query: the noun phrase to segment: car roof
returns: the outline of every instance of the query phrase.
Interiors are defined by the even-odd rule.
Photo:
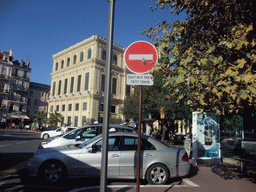
[[[149,136],[142,134],[141,133],[141,138],[147,140],[151,143],[159,150],[166,150],[170,149],[170,147],[163,143],[153,138],[152,138]],[[109,133],[109,137],[119,136],[134,137],[138,137],[138,134],[137,133],[127,132],[112,132],[114,133]]]
[[[114,127],[112,128],[130,129],[134,130],[134,128],[129,126],[126,126],[118,124],[109,124],[109,128],[110,128]],[[86,125],[79,128],[85,128],[94,126],[95,127],[101,127],[104,125],[102,124],[89,124],[91,125]]]

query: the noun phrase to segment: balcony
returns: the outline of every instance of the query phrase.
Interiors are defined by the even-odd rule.
[[[30,79],[30,77],[18,74],[13,74],[13,76],[12,77],[16,79],[21,79],[26,80],[26,81]]]
[[[1,74],[0,75],[0,79],[2,80],[9,81],[10,80],[10,76],[9,75]]]
[[[6,110],[7,108],[8,107],[4,104],[1,104],[0,106],[0,110]]]
[[[20,91],[27,92],[29,91],[29,89],[21,85],[11,85],[11,89],[16,91]]]
[[[0,95],[3,95],[4,93],[4,95],[8,94],[8,90],[6,89],[0,89]]]
[[[27,102],[27,98],[23,97],[11,96],[10,98],[11,102],[19,103],[22,104],[26,104]]]

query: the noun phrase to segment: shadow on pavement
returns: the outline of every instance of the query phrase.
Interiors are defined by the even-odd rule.
[[[100,178],[83,178],[67,179],[64,181],[59,183],[53,184],[45,183],[40,180],[36,177],[32,177],[28,174],[28,170],[26,168],[22,168],[18,173],[22,185],[24,185],[24,188],[26,192],[42,191],[47,191],[45,192],[52,191],[59,191],[63,192],[72,190],[78,188],[86,187],[99,186],[100,184]]]
[[[25,161],[33,156],[34,153],[26,152],[19,152],[21,153],[17,152],[19,153],[0,153],[0,171],[6,170],[20,163],[21,162]],[[1,178],[1,174],[0,176]]]
[[[213,173],[219,174],[218,175],[226,180],[233,179],[240,179],[245,178],[248,180],[254,182],[252,183],[256,183],[256,168],[254,167],[250,167],[244,174],[241,170],[241,167],[237,165],[221,164],[217,164],[219,165],[216,165],[211,168]]]
[[[191,178],[197,175],[199,170],[199,168],[197,167],[193,167],[195,166],[191,165],[189,173],[186,177],[187,178]]]

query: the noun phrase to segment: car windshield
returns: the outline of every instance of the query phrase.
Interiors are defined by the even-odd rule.
[[[76,136],[81,133],[84,129],[77,129],[63,136],[63,138],[68,139],[75,139]]]
[[[101,138],[102,134],[99,135],[91,139],[86,141],[78,146],[79,148],[83,148],[89,145],[99,138],[100,136]]]

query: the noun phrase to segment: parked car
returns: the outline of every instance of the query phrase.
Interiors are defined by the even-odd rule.
[[[31,129],[31,124],[28,124],[24,126],[24,129]]]
[[[51,138],[48,139],[43,141],[39,146],[39,149],[46,148],[54,147],[63,146],[71,144],[80,144],[86,141],[91,139],[96,136],[102,133],[102,124],[95,124],[91,125],[87,125],[85,126],[72,131],[64,135]],[[134,128],[126,126],[116,125],[109,125],[110,131],[111,132],[115,131],[116,132],[135,132]]]
[[[48,138],[57,136],[61,135],[61,130],[62,128],[60,127],[54,130],[50,130],[44,131],[41,133],[41,138],[44,139],[48,139]],[[75,127],[67,126],[67,131],[69,132],[77,128],[78,127]]]
[[[30,176],[37,176],[39,180],[48,183],[54,183],[62,181],[67,178],[86,177],[100,177],[102,150],[101,152],[102,142],[102,135],[98,135],[92,139],[78,146],[76,145],[71,145],[54,148],[50,148],[42,150],[38,150],[30,161],[27,167]],[[159,141],[145,135],[141,135],[141,173],[140,177],[147,180],[151,184],[161,185],[167,183],[170,178],[182,177],[188,174],[190,169],[190,165],[187,154],[184,149],[170,147],[164,144]],[[136,159],[138,140],[138,135],[135,133],[114,132],[109,134],[108,147],[108,178],[113,179],[136,179],[136,173],[137,157]]]
[[[244,132],[242,137],[241,139],[236,145],[234,149],[234,153],[243,157],[249,157],[249,155],[251,155],[255,156],[256,154],[256,134],[249,132]]]

